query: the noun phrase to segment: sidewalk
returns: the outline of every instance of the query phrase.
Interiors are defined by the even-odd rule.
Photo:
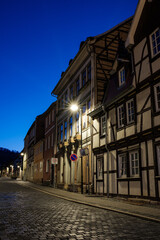
[[[83,194],[70,192],[64,190],[52,188],[53,187],[39,185],[32,183],[24,181],[17,181],[17,182],[25,187],[29,187],[50,195],[52,195],[60,198],[63,199],[81,204],[84,204],[88,206],[96,207],[101,209],[113,211],[132,216],[138,217],[143,219],[152,221],[160,223],[160,203],[151,201],[151,203],[149,203],[149,201],[134,199],[130,199],[126,200],[121,198],[108,198],[104,196],[100,196]]]

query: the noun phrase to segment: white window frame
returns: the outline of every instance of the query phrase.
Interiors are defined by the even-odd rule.
[[[118,177],[121,178],[126,178],[127,176],[127,157],[126,153],[122,153],[124,154],[119,154],[118,157],[118,168],[119,166],[118,170],[119,168],[118,173]],[[125,163],[124,161],[125,159]]]
[[[157,154],[157,160],[158,172],[158,176],[160,176],[160,146],[159,144],[156,148]]]
[[[125,77],[125,69],[123,66],[119,71],[119,87],[123,85],[124,83],[125,85],[125,80],[126,82]]]
[[[152,54],[151,53],[152,57],[154,57],[158,54],[160,53],[160,50],[158,50],[158,45],[160,48],[159,44],[160,46],[160,43],[157,43],[156,33],[159,29],[159,35],[160,33],[160,28],[155,29],[152,33],[151,32],[150,39],[151,52]],[[153,42],[152,38],[153,34],[155,37],[155,46],[153,46]],[[152,50],[156,49],[156,53],[154,53],[154,51]]]
[[[97,155],[97,180],[103,180],[103,155]]]
[[[120,128],[124,126],[124,105],[123,104],[118,107],[117,108],[117,116],[118,124],[118,128]],[[123,119],[122,116],[122,112],[120,116],[119,111],[119,109],[122,109],[123,107]],[[122,122],[123,122],[123,123],[122,124]]]
[[[155,85],[154,88],[155,102],[156,112],[159,112],[160,110],[160,106],[159,108],[158,103],[157,90],[157,86],[159,86],[160,88],[160,83],[159,83]]]
[[[130,100],[126,102],[127,117],[127,124],[135,122],[134,121],[135,116],[134,103],[134,99],[130,99]],[[130,109],[128,105],[132,103],[130,102],[133,102],[133,114],[131,110],[132,110],[132,106]],[[132,119],[131,120],[129,119],[130,115]]]
[[[129,152],[130,169],[130,177],[139,177],[140,170],[139,165],[139,152],[140,151],[137,150]],[[138,173],[135,172],[136,170],[137,169],[138,169]],[[134,158],[132,160],[132,156],[133,154]],[[136,157],[137,154],[137,159]],[[134,173],[133,171],[134,170]]]
[[[101,118],[101,136],[105,135],[106,133],[106,118],[104,114]]]

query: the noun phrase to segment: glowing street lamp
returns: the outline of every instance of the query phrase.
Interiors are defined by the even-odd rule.
[[[82,154],[81,157],[81,194],[83,194],[83,165]],[[80,126],[81,130],[81,150],[82,148],[82,109],[80,106],[80,124],[81,128]],[[77,104],[73,104],[70,106],[70,110],[73,112],[76,112],[78,109],[79,108]]]

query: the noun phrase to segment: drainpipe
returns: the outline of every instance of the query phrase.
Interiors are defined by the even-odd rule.
[[[107,126],[107,110],[106,112],[105,108],[103,104],[102,108],[105,114],[106,123],[106,127],[105,142],[105,148],[107,152],[107,196],[109,199],[109,150],[107,144],[107,139],[108,133],[107,129],[108,131]]]

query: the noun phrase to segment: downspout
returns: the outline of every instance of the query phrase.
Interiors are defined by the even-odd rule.
[[[108,129],[107,126],[107,110],[106,112],[105,108],[103,104],[102,108],[105,114],[106,123],[106,127],[105,142],[105,148],[107,152],[107,196],[109,199],[109,150],[107,144]]]

